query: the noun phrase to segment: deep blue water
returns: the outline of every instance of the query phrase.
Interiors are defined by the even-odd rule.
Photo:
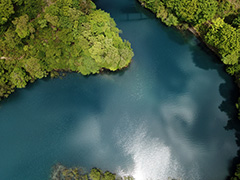
[[[145,10],[134,0],[96,0],[98,7],[110,13],[123,33],[121,36],[131,42],[135,55],[129,69],[116,73],[108,73],[86,77],[73,73],[68,75],[62,79],[48,79],[40,80],[30,85],[25,89],[18,90],[6,100],[0,103],[0,180],[43,180],[49,177],[51,166],[58,162],[70,167],[76,165],[89,169],[95,166],[123,174],[132,174],[137,180],[154,179],[165,180],[169,177],[181,178],[185,180],[223,180],[227,174],[231,159],[236,155],[237,147],[235,143],[233,132],[224,129],[229,118],[220,106],[223,100],[228,108],[234,105],[230,103],[234,95],[234,88],[231,78],[225,73],[222,65],[218,63],[218,59],[203,47],[200,44],[198,40],[188,33],[182,33],[172,28],[165,27],[149,12]]]

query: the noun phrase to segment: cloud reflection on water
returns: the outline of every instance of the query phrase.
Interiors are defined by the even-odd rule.
[[[164,144],[160,138],[153,138],[150,134],[146,123],[137,124],[129,123],[125,129],[116,129],[115,135],[117,142],[120,148],[122,148],[126,155],[130,155],[133,160],[132,170],[125,172],[121,170],[117,172],[123,176],[126,175],[132,175],[137,180],[166,180],[170,177],[175,178],[191,179],[193,176],[195,180],[199,179],[198,171],[196,167],[197,166],[189,167],[189,171],[187,175],[186,173],[178,162],[174,157],[172,153],[171,148]],[[127,119],[125,122],[129,122]]]

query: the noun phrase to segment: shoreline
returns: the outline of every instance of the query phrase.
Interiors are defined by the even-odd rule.
[[[221,59],[221,56],[215,48],[211,46],[207,43],[205,42],[203,38],[197,30],[193,27],[189,27],[187,30],[192,33],[195,37],[203,43],[217,56]]]
[[[239,71],[233,74],[229,74],[227,71],[226,67],[234,67],[233,64],[228,64],[223,62],[222,58],[224,58],[222,56],[217,49],[209,44],[204,40],[204,36],[202,36],[192,25],[191,27],[189,22],[188,27],[184,29],[180,27],[183,25],[184,27],[185,23],[180,23],[176,25],[172,24],[171,25],[167,25],[167,23],[163,21],[163,14],[162,16],[158,16],[156,11],[155,13],[151,8],[146,7],[146,4],[140,0],[136,1],[145,9],[149,11],[154,14],[156,19],[158,19],[165,25],[169,27],[171,26],[176,28],[181,31],[186,30],[191,33],[202,43],[215,55],[219,58],[219,63],[223,64],[225,68],[225,71],[227,75],[232,78],[233,82],[236,86],[236,89],[238,96],[235,102],[236,117],[235,116],[231,117],[228,116],[227,125],[224,127],[225,129],[228,124],[236,124],[230,129],[235,131],[235,138],[237,146],[239,147],[238,141],[239,142],[240,141],[239,132],[240,131],[238,127],[237,128],[237,124],[239,124],[240,116],[240,96],[239,98],[240,90],[240,75]],[[238,150],[234,156],[235,157],[229,162],[228,175],[225,180],[231,180],[236,178],[236,179],[240,178],[240,176],[238,176],[238,172],[240,171],[240,149],[238,149]],[[163,11],[167,11],[167,10],[166,6]],[[236,65],[240,65],[240,63],[236,63]],[[171,12],[170,15],[172,15]]]

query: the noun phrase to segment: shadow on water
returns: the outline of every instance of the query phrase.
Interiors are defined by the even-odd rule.
[[[234,82],[234,78],[227,74],[225,70],[226,67],[220,62],[220,58],[211,51],[204,43],[201,42],[197,44],[200,48],[191,47],[192,52],[193,56],[193,61],[196,66],[202,69],[207,70],[211,70],[215,69],[224,81],[224,83],[221,83],[219,87],[219,91],[220,95],[226,100],[223,100],[219,106],[220,111],[225,112],[229,120],[226,122],[226,126],[223,128],[226,130],[235,130],[236,143],[240,148],[240,122],[238,119],[238,113],[235,104],[237,101],[239,94],[237,86]],[[240,150],[238,150],[237,154],[229,164],[230,166],[228,170],[230,175],[225,179],[230,179],[230,176],[235,175],[234,174],[236,166],[236,165],[240,163]],[[207,56],[211,58],[205,60],[202,56],[202,55],[201,51],[204,51],[209,55]]]
[[[90,107],[91,106],[95,106],[93,108],[99,112],[101,111],[101,106],[96,99],[99,99],[101,93],[100,91],[90,87],[90,90],[86,90],[82,91],[91,95],[89,96],[76,96],[73,100],[72,95],[77,93],[76,88],[79,86],[76,84],[70,82],[72,81],[64,81],[65,83],[63,86],[61,82],[63,80],[61,79],[69,78],[71,76],[75,76],[75,78],[79,80],[81,79],[83,83],[87,84],[89,78],[99,75],[100,74],[94,75],[84,76],[80,74],[72,72],[71,73],[67,72],[65,72],[66,75],[53,78],[49,76],[45,78],[37,80],[32,83],[28,83],[26,87],[21,89],[15,89],[15,93],[14,91],[8,98],[3,99],[0,103],[0,108],[4,106],[5,105],[14,104],[18,101],[21,101],[23,97],[27,98],[28,96],[28,92],[38,88],[40,86],[44,89],[43,93],[39,94],[41,97],[44,93],[46,97],[47,97],[49,101],[54,99],[54,101],[59,101],[59,106],[65,106],[64,102],[69,100],[70,106],[76,104],[80,101],[84,102],[84,106],[83,109],[91,108]],[[64,94],[63,96],[57,97],[56,93],[57,94]],[[47,86],[41,85],[39,85],[45,83],[49,84]],[[99,84],[98,80],[94,83]],[[43,102],[39,102],[43,104],[45,103]],[[73,88],[68,88],[71,87]]]
[[[233,105],[235,104],[230,102],[237,102],[237,98],[239,96],[239,92],[237,97],[235,94],[235,96],[234,101],[227,99],[224,101],[222,103],[219,107],[222,111],[226,112],[227,115],[229,119],[226,126],[225,127],[226,130],[235,130],[235,137],[236,143],[239,148],[236,155],[231,162],[231,166],[229,168],[229,172],[231,177],[232,175],[233,176],[236,171],[237,164],[240,164],[240,122],[238,118],[238,113],[235,106]],[[224,92],[224,90],[227,86],[227,82],[220,87],[220,91]],[[230,177],[227,178],[229,180],[230,180]]]

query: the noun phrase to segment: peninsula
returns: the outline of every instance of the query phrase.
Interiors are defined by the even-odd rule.
[[[119,35],[120,31],[116,26],[116,24],[109,14],[101,10],[97,10],[95,4],[90,0],[1,0],[0,9],[0,99],[8,97],[17,88],[24,88],[29,82],[33,82],[37,79],[40,79],[50,75],[54,76],[58,71],[66,71],[77,72],[86,75],[98,73],[106,69],[111,71],[115,71],[124,68],[130,63],[133,56],[133,52],[128,41],[123,41]]]

